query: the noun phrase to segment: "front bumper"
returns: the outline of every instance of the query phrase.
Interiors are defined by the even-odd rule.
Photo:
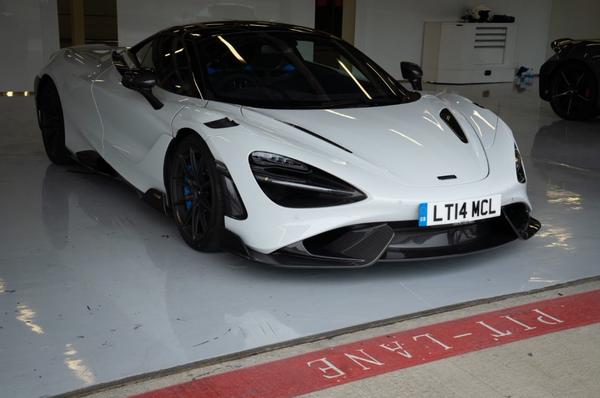
[[[469,223],[422,228],[414,221],[364,224],[335,229],[292,244],[268,254],[263,254],[245,246],[239,238],[231,236],[229,249],[249,259],[275,266],[305,268],[357,268],[370,266],[379,261],[401,261],[444,257],[465,254],[493,248],[517,239],[529,239],[542,228],[540,222],[530,216],[528,206],[523,203],[514,203],[502,207],[502,216]]]

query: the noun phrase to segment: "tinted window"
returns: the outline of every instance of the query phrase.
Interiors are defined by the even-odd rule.
[[[192,46],[196,49],[200,59],[199,73],[203,76],[208,96],[221,101],[270,108],[311,108],[382,105],[400,103],[408,100],[408,93],[391,77],[356,49],[339,40],[318,35],[290,32],[257,32],[220,35],[205,39],[191,40]]]
[[[189,62],[188,55],[181,39],[171,36],[164,36],[158,39],[156,54],[154,61],[157,78],[157,84],[163,89],[183,95],[193,96],[197,95],[193,81],[192,73]]]

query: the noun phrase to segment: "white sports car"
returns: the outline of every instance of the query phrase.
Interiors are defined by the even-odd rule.
[[[147,197],[159,199],[164,210],[172,213],[183,239],[196,250],[211,251],[227,248],[253,260],[281,266],[363,267],[384,259],[392,261],[452,255],[490,248],[518,238],[529,239],[541,226],[531,215],[522,160],[510,128],[492,112],[461,96],[445,93],[433,95],[407,90],[364,54],[336,37],[307,28],[274,23],[230,21],[179,26],[161,31],[129,49],[94,45],[59,50],[35,79],[38,118],[48,156],[53,163],[64,164],[74,161],[126,180]],[[420,88],[420,68],[403,62],[403,73],[416,88]]]

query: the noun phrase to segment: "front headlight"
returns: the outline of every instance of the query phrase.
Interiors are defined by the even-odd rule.
[[[517,179],[519,183],[524,183],[526,182],[526,178],[525,171],[521,155],[515,143],[514,146],[515,165],[516,171]]]
[[[299,208],[324,207],[352,203],[365,199],[366,195],[351,185],[328,173],[299,161],[285,156],[267,152],[258,151],[250,154],[249,161],[252,171],[260,187],[272,201],[284,207]]]

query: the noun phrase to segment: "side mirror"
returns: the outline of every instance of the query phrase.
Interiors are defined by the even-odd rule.
[[[111,55],[113,64],[120,74],[122,75],[125,71],[138,68],[139,67],[139,63],[133,54],[127,49],[121,49],[117,50],[113,50]]]
[[[423,74],[422,70],[420,66],[414,63],[410,62],[401,62],[401,71],[403,78],[407,79],[410,83],[413,89],[418,91],[422,90],[422,78]]]
[[[158,110],[158,109],[162,108],[163,104],[160,100],[153,95],[152,89],[156,84],[156,75],[151,69],[138,68],[140,69],[130,69],[122,72],[122,83],[124,87],[131,89],[140,93],[147,99],[154,109]]]
[[[135,90],[148,90],[156,85],[156,79],[155,74],[152,70],[148,69],[132,69],[123,72],[122,79],[122,84],[126,87]]]

